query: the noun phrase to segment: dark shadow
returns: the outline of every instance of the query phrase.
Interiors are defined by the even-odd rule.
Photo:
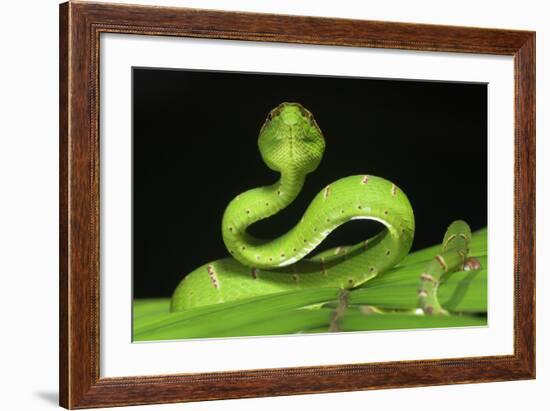
[[[59,403],[59,396],[57,391],[40,391],[33,393],[39,398],[40,398],[46,402],[54,405],[58,405]]]

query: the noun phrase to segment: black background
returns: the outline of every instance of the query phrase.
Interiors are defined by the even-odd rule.
[[[416,228],[413,250],[441,242],[446,226],[455,219],[465,219],[474,230],[487,225],[487,86],[483,84],[255,74],[133,68],[133,242],[134,298],[170,296],[183,276],[204,263],[228,256],[221,237],[221,218],[225,207],[234,196],[250,188],[274,183],[278,176],[263,163],[257,147],[257,136],[268,112],[283,101],[299,102],[312,112],[325,136],[326,152],[319,168],[308,177],[303,191],[294,203],[277,215],[253,226],[250,231],[257,236],[273,237],[282,234],[298,222],[310,201],[326,184],[348,175],[369,174],[383,177],[395,183],[407,194],[415,212]],[[377,223],[357,220],[340,227],[317,250],[361,241],[381,229]]]

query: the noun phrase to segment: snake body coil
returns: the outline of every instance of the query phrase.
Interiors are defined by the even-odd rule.
[[[278,212],[294,201],[303,186],[307,174],[315,170],[321,161],[325,146],[324,138],[311,113],[298,103],[282,103],[270,113],[260,132],[258,142],[262,158],[270,168],[281,174],[276,184],[252,189],[239,195],[228,204],[223,217],[222,232],[224,242],[232,257],[214,261],[197,268],[180,282],[172,297],[172,311],[178,311],[194,307],[224,302],[271,293],[313,287],[338,287],[345,289],[357,286],[395,265],[409,253],[414,234],[414,215],[407,197],[397,186],[382,178],[368,175],[349,176],[327,185],[312,201],[298,224],[280,237],[269,240],[255,238],[246,231],[249,226]],[[385,228],[379,234],[356,245],[337,247],[318,254],[311,258],[304,258],[322,242],[335,228],[353,219],[368,219],[380,222]]]

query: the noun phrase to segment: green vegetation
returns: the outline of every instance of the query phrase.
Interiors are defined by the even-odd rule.
[[[170,312],[170,298],[135,300],[133,308],[133,341],[170,340],[179,339],[314,333],[336,331],[363,331],[467,326],[484,326],[487,322],[487,229],[473,233],[469,255],[479,258],[482,269],[474,271],[460,271],[444,276],[438,290],[438,301],[450,315],[428,315],[418,314],[418,294],[419,277],[427,262],[434,258],[441,246],[437,245],[410,254],[397,266],[355,289],[343,292],[335,288],[319,288],[285,292],[231,302],[195,308],[180,312]]]

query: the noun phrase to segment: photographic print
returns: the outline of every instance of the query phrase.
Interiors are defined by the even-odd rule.
[[[487,83],[474,83],[168,69],[136,67],[132,69],[133,136],[132,143],[133,299],[133,341],[145,341],[391,330],[487,326]]]
[[[69,408],[85,408],[526,379],[535,378],[535,32],[529,31],[127,5],[71,2],[60,5],[60,111],[59,286],[60,308],[59,369],[60,405]]]

